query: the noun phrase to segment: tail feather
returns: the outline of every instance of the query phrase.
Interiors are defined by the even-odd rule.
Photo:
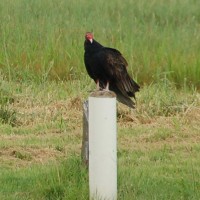
[[[117,100],[123,104],[124,104],[129,107],[131,108],[135,108],[135,103],[128,97],[126,97],[120,94],[117,94]]]
[[[136,98],[135,97],[135,92],[138,92],[140,88],[140,86],[130,77],[126,80],[128,81],[130,86],[130,90],[128,91],[127,92],[128,96]]]
[[[115,92],[115,93],[117,96],[117,100],[123,104],[124,104],[129,107],[131,108],[135,108],[135,104],[127,94],[123,94],[118,88],[118,87],[114,85],[110,85],[110,90]]]
[[[122,81],[116,83],[116,84],[112,82],[110,83],[109,88],[112,91],[117,95],[117,100],[123,104],[131,108],[135,108],[135,104],[130,97],[134,97],[135,99],[135,92],[139,91],[139,86],[131,77],[127,77],[129,78],[122,79]],[[105,87],[106,87],[104,82],[100,81],[100,88],[105,89]]]
[[[121,92],[125,95],[128,95],[130,97],[134,97],[135,99],[135,92],[138,92],[140,87],[139,86],[127,73],[127,75],[128,76],[122,77],[121,81],[117,83],[117,86]]]

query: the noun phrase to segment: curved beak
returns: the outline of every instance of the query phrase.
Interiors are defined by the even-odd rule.
[[[91,39],[93,38],[89,39],[90,42],[93,43],[93,39]]]

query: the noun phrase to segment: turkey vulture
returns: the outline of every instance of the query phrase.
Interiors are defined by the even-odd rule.
[[[87,32],[85,36],[84,49],[85,49],[84,58],[86,69],[90,77],[96,82],[98,91],[100,89],[110,90],[116,93],[118,101],[128,106],[129,107],[134,108],[135,103],[131,100],[130,96],[135,98],[135,92],[139,91],[139,85],[128,75],[127,69],[128,63],[119,51],[115,49],[102,46],[102,45],[93,39],[93,33]]]

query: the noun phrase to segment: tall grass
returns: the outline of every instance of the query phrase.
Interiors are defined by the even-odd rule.
[[[94,1],[76,0],[78,1],[60,0],[56,1],[48,0],[44,1],[36,0],[2,0],[0,3],[0,66],[9,79],[26,80],[38,80],[43,81],[47,79],[64,79],[68,80],[85,78],[86,74],[83,61],[83,47],[84,35],[86,31],[93,31],[97,40],[104,45],[117,48],[122,52],[129,62],[129,70],[136,79],[141,83],[157,82],[166,75],[169,80],[174,82],[179,86],[194,85],[200,87],[200,12],[200,2],[195,0],[169,1],[160,0],[140,1],[133,0],[119,1]]]

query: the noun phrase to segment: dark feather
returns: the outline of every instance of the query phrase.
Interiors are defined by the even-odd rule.
[[[135,92],[139,91],[139,86],[130,76],[127,71],[128,64],[126,60],[118,50],[112,48],[108,48],[103,46],[92,38],[93,40],[92,42],[88,39],[86,34],[86,39],[84,45],[85,50],[84,59],[86,68],[89,75],[96,83],[99,79],[100,87],[104,90],[108,81],[109,83],[109,89],[115,92],[117,96],[118,101],[134,109],[134,103],[130,97],[135,97]]]

